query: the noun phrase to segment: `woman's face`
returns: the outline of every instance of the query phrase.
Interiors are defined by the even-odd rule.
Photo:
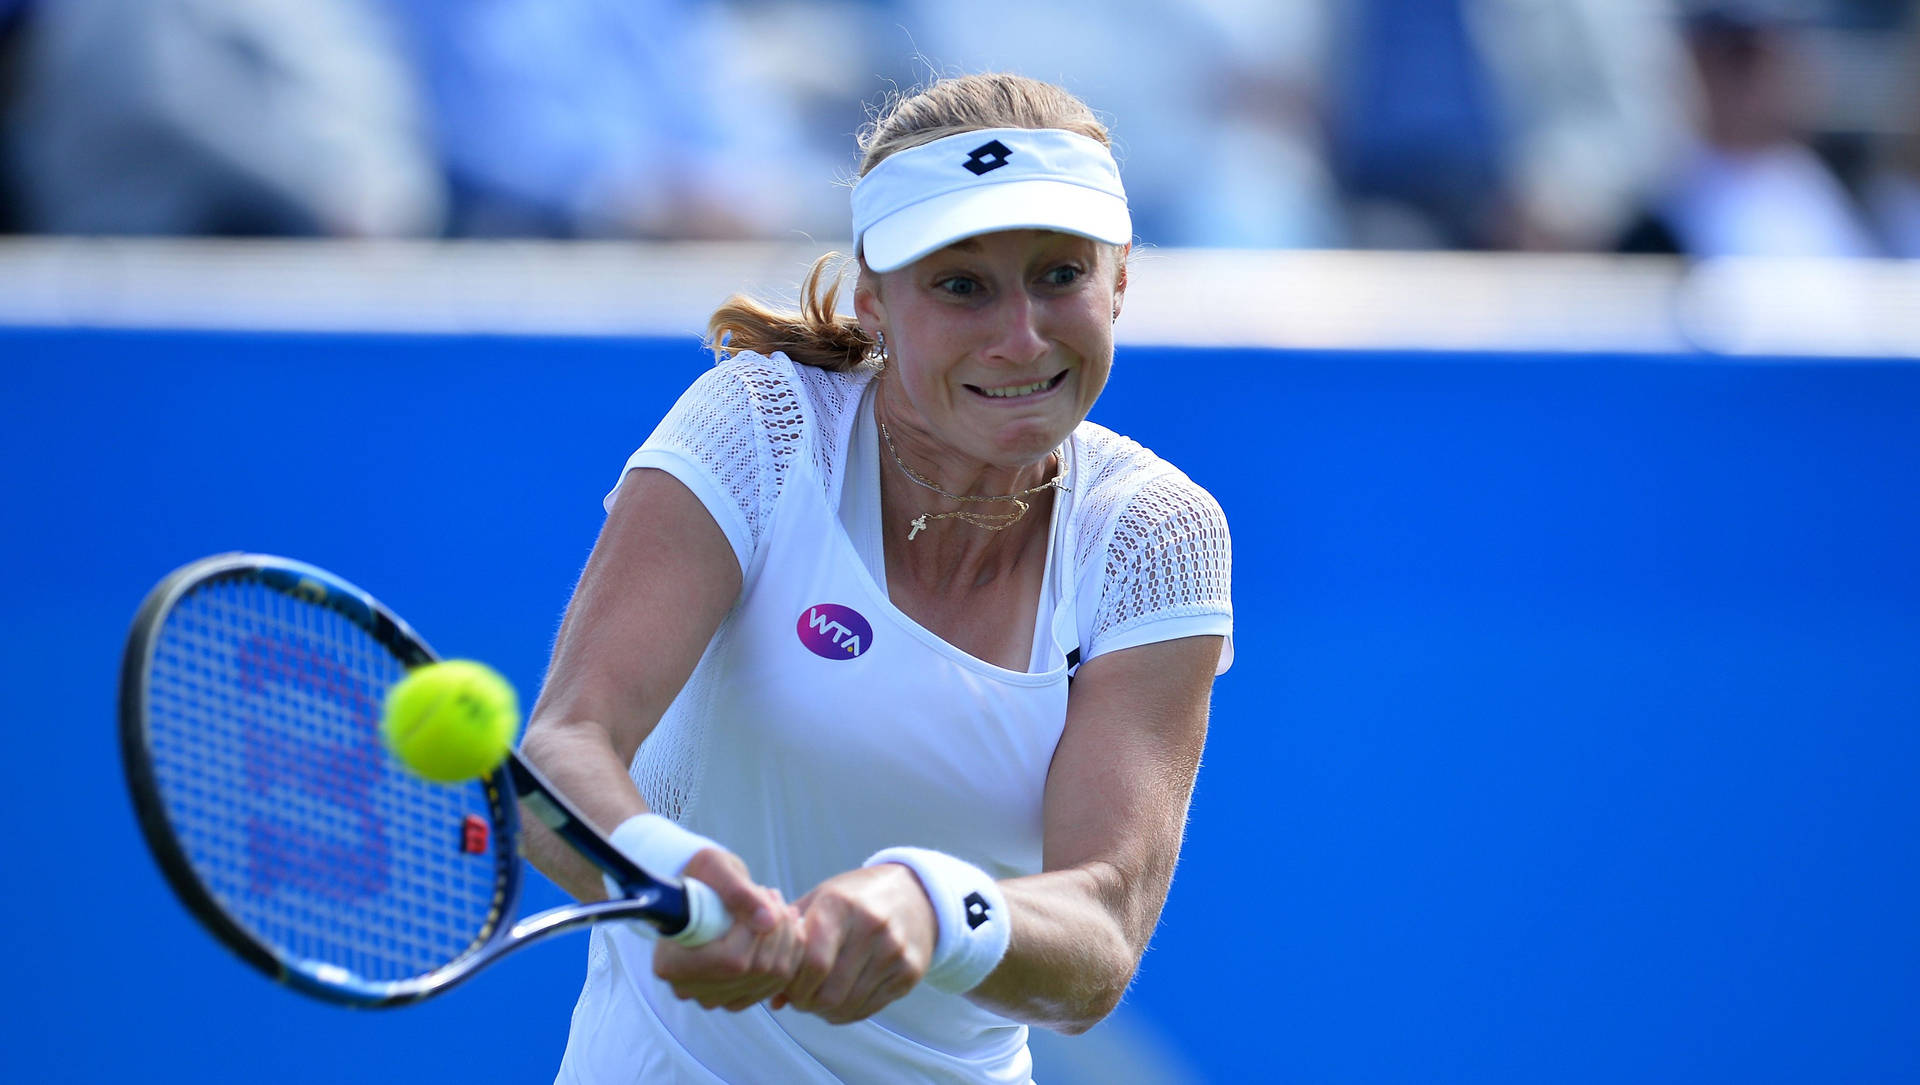
[[[903,268],[884,273],[863,272],[854,305],[868,333],[884,332],[890,357],[886,417],[898,430],[910,427],[965,459],[1006,468],[1034,464],[1059,445],[1088,413],[1109,378],[1113,351],[1113,325],[1124,293],[1124,250],[1077,236],[1042,230],[1013,230],[964,239]]]

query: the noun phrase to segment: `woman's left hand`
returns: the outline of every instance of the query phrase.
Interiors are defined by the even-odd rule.
[[[933,907],[914,872],[898,863],[887,863],[839,874],[821,883],[795,904],[801,912],[804,950],[793,979],[772,1003],[776,1009],[789,1005],[839,1025],[867,1018],[908,993],[925,975],[935,948],[938,927]]]
[[[669,983],[677,997],[697,1002],[705,1008],[740,1012],[780,992],[791,980],[800,957],[802,933],[797,911],[783,902],[777,889],[761,887],[753,882],[743,861],[720,847],[706,847],[693,856],[683,873],[706,884],[721,898],[732,918],[732,925],[720,938],[696,947],[684,947],[668,939],[657,942],[653,955],[654,973]]]

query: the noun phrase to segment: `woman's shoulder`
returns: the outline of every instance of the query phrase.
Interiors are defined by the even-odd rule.
[[[828,425],[855,405],[872,374],[837,372],[793,362],[783,351],[766,355],[744,350],[718,361],[703,379],[725,385],[728,390],[751,401],[757,413],[778,426],[790,416],[797,423],[807,419]]]
[[[1080,485],[1108,500],[1124,500],[1143,491],[1188,493],[1211,502],[1211,495],[1172,463],[1135,440],[1091,421],[1085,421],[1075,431]]]
[[[1183,531],[1215,529],[1225,531],[1225,513],[1212,495],[1172,463],[1135,440],[1089,421],[1076,428],[1078,505],[1082,519],[1080,533],[1085,551],[1098,539],[1127,550],[1184,522]]]

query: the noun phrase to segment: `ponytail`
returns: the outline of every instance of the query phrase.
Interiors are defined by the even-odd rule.
[[[799,311],[777,309],[746,295],[734,294],[710,318],[707,331],[709,347],[720,361],[745,351],[767,355],[782,351],[794,362],[837,372],[851,372],[868,365],[867,354],[874,345],[854,317],[835,312],[847,257],[830,252],[816,260],[802,284]]]

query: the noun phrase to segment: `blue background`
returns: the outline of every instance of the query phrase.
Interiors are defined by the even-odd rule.
[[[1920,501],[1920,365],[1674,358],[1122,349],[1114,384],[1093,417],[1170,457],[1223,502],[1234,529],[1238,664],[1220,683],[1182,867],[1130,1004],[1212,1081],[1887,1081],[1920,1077],[1920,848]],[[527,951],[446,997],[402,1012],[354,1013],[302,1000],[227,957],[177,906],[141,844],[117,765],[114,694],[120,643],[137,602],[159,576],[196,556],[234,548],[286,553],[334,570],[384,598],[443,653],[490,659],[531,695],[567,595],[601,521],[600,499],[626,456],[705,361],[691,343],[647,340],[194,334],[0,329],[1,452],[8,467],[4,639],[14,769],[3,799],[14,846],[0,906],[12,1000],[1,1062],[10,1081],[549,1081],[585,957],[580,938]]]

